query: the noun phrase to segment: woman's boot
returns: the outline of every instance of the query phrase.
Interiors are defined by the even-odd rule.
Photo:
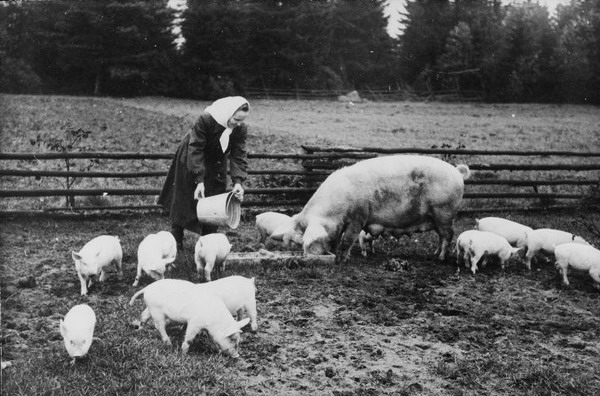
[[[177,244],[177,247],[178,251],[183,250],[183,245],[184,229],[183,227],[176,224],[172,224],[170,233],[171,232],[175,239]]]

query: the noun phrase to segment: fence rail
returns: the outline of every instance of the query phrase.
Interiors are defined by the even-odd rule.
[[[563,150],[551,150],[541,151],[525,150],[521,151],[517,150],[488,150],[466,149],[436,148],[390,148],[368,147],[358,148],[338,146],[339,147],[322,147],[318,146],[300,145],[308,154],[317,153],[347,153],[345,154],[358,153],[399,154],[432,154],[455,155],[459,154],[466,155],[505,156],[557,156],[580,157],[600,157],[600,152],[587,152]]]
[[[60,177],[111,178],[135,178],[158,177],[166,176],[168,171],[124,172],[65,171],[11,170],[13,169],[0,169],[0,176],[41,177]],[[535,179],[526,180],[522,179],[517,180],[511,179],[497,179],[495,180],[466,180],[464,184],[475,185],[499,185],[520,186],[543,185],[594,185],[599,183],[600,179],[581,180],[565,179],[555,179],[551,180]],[[476,164],[469,165],[471,170],[587,170],[591,170],[600,169],[600,165],[560,166],[546,166],[542,165],[536,166],[521,167],[498,164],[496,165]],[[254,175],[287,175],[310,176],[321,176],[325,177],[331,173],[330,171],[306,170],[249,170],[247,174]]]
[[[367,89],[357,90],[360,100],[365,99],[378,101],[405,100],[409,98],[414,99],[447,101],[468,100],[474,100],[481,101],[485,96],[485,92],[480,90],[453,88],[442,90],[411,90],[398,88],[396,89]],[[250,87],[245,90],[244,96],[251,98],[305,99],[333,99],[344,96],[348,97],[349,89],[339,90],[299,89],[269,89],[258,87]]]
[[[333,170],[361,160],[387,154],[420,154],[436,156],[468,164],[476,176],[466,181],[465,200],[495,202],[476,210],[491,211],[501,208],[516,210],[523,209],[522,200],[538,202],[543,207],[564,207],[560,202],[568,201],[579,204],[589,191],[596,186],[600,186],[600,152],[560,151],[473,150],[444,148],[382,148],[322,147],[303,145],[304,153],[248,153],[249,161],[258,161],[250,165],[248,186],[245,191],[247,197],[243,206],[285,207],[303,205],[318,186]],[[0,189],[0,197],[9,198],[74,197],[78,196],[121,197],[157,196],[160,192],[161,178],[167,174],[166,165],[163,170],[151,170],[133,171],[125,166],[123,171],[77,171],[32,169],[31,160],[37,165],[49,160],[89,159],[94,160],[172,160],[173,153],[107,152],[46,152],[42,153],[0,153],[0,161],[12,163],[13,167],[1,167],[0,177],[25,179],[30,178],[49,180],[53,178],[66,179],[122,179],[132,181],[156,178],[156,182],[150,185],[102,188],[92,184],[90,188],[55,188],[57,182],[44,188],[25,188],[21,185],[15,187],[3,182],[4,189]],[[74,210],[87,210],[160,209],[155,205],[140,203],[133,205],[120,205],[108,202],[101,206],[59,207],[44,207],[45,211]],[[508,160],[489,163],[484,159],[499,156],[507,156]],[[515,163],[515,158],[530,157],[526,163]],[[558,163],[556,159],[569,159],[571,163]],[[538,210],[534,205],[525,205],[532,210]],[[549,187],[552,191],[539,191]],[[572,191],[576,186],[580,191]],[[521,189],[514,192],[511,188]]]

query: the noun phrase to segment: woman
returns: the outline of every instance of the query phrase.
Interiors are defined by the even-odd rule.
[[[242,201],[244,191],[241,185],[247,176],[247,156],[246,149],[247,127],[243,122],[249,111],[249,103],[245,98],[238,96],[219,99],[207,107],[181,142],[176,152],[158,201],[169,213],[171,221],[171,231],[175,238],[179,249],[183,247],[184,228],[203,235],[217,231],[217,226],[201,225],[196,216],[196,199],[224,193],[226,189],[227,167],[227,158],[230,164],[230,174],[233,186],[232,191],[238,199]]]

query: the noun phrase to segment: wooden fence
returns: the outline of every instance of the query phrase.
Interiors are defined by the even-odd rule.
[[[250,168],[243,206],[286,209],[293,210],[304,205],[321,182],[334,170],[363,159],[392,154],[420,154],[440,157],[448,162],[468,164],[474,175],[466,182],[464,212],[542,210],[580,206],[590,199],[598,199],[600,186],[600,152],[480,150],[437,148],[368,148],[302,146],[303,152],[282,154],[248,153]],[[11,164],[0,169],[0,176],[3,181],[0,195],[6,203],[13,199],[13,205],[2,205],[3,212],[51,211],[130,210],[161,210],[152,200],[159,192],[173,153],[49,152],[45,153],[0,153],[0,161]],[[127,166],[115,167],[126,170],[78,171],[31,169],[46,161],[83,159],[99,161],[152,161],[163,160],[159,170],[133,170]],[[54,197],[105,197],[100,205],[65,206],[57,205],[40,207],[26,206],[26,198]],[[35,187],[35,183],[27,183],[27,180],[54,180],[54,187],[65,178],[78,178],[77,188],[28,188],[22,186]],[[94,189],[89,180],[121,180],[118,188],[101,186]],[[119,197],[145,196],[146,202],[118,204]],[[130,187],[131,180],[143,180],[134,187]],[[493,158],[505,158],[496,162]]]
[[[398,101],[411,100],[460,102],[469,101],[482,101],[485,95],[484,90],[469,90],[456,88],[443,90],[419,90],[399,89],[363,89],[357,92],[361,100],[380,101]],[[309,99],[316,100],[325,99],[329,100],[338,98],[348,94],[350,90],[327,90],[309,89],[279,90],[275,89],[257,88],[247,88],[244,93],[245,97],[259,99],[284,99],[305,100]]]

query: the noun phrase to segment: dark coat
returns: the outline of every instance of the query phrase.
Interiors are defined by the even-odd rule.
[[[223,153],[219,140],[225,128],[216,122],[209,113],[203,112],[180,144],[176,152],[158,200],[158,204],[162,205],[168,211],[170,218],[173,223],[195,232],[201,227],[196,216],[196,202],[193,197],[197,184],[201,182],[205,183],[205,196],[217,195],[226,191],[227,171],[227,159],[229,159],[230,176],[233,184],[243,182],[247,176],[247,154],[246,150],[247,126],[243,124],[233,129],[231,133],[227,150]]]

